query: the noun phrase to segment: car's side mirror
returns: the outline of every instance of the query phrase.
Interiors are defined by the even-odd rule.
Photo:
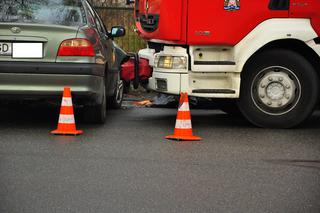
[[[136,1],[134,0],[126,0],[126,5],[129,5],[134,3]]]
[[[119,37],[120,37],[124,36],[126,32],[124,27],[120,26],[114,26],[111,28],[111,32],[110,34],[112,38]]]

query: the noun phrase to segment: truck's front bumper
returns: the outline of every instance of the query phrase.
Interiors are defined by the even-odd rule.
[[[20,100],[29,99],[50,99],[54,100],[60,97],[65,86],[70,86],[72,91],[73,97],[80,104],[98,104],[102,102],[102,100],[104,89],[104,79],[105,71],[104,66],[93,64],[70,64],[48,63],[0,62],[0,99],[16,99]]]
[[[189,71],[188,73],[176,73],[162,72],[155,69],[151,78],[149,78],[149,84],[147,85],[148,89],[163,93],[173,94],[177,95],[183,92],[187,92],[191,96],[197,97],[214,98],[239,98],[239,91],[235,89],[239,87],[240,77],[239,73],[197,73]]]
[[[148,89],[164,93],[173,94],[178,94],[182,91],[187,91],[187,85],[183,86],[182,83],[187,83],[188,79],[188,74],[168,73],[157,72],[153,72],[153,74],[151,78],[149,78],[149,80]]]

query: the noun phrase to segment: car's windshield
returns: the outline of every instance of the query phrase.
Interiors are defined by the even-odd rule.
[[[23,23],[55,24],[60,25],[73,26],[82,25],[86,23],[85,14],[84,10],[80,1],[78,0],[1,0],[2,3],[0,7],[0,22]]]

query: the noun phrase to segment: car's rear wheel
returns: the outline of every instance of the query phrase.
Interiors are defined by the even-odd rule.
[[[102,99],[102,103],[90,106],[85,106],[84,109],[84,118],[85,122],[97,124],[104,124],[106,120],[106,96],[105,89],[103,90]]]
[[[308,118],[311,114],[316,106],[319,95],[319,82],[317,74],[311,64],[303,57],[291,50],[278,49],[276,50],[270,50],[260,54],[248,65],[242,76],[241,91],[240,98],[238,103],[241,111],[246,118],[254,124],[261,127],[276,128],[290,128],[299,124]]]
[[[117,79],[115,91],[114,92],[112,97],[108,98],[108,107],[109,107],[113,109],[117,109],[121,108],[122,103],[123,99],[124,89],[124,84],[123,80],[121,80],[120,76],[120,72],[117,76]]]

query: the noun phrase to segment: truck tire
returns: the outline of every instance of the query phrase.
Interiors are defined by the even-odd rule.
[[[282,49],[273,49],[261,53],[253,58],[246,67],[242,74],[242,78],[240,96],[238,103],[239,108],[243,115],[252,123],[260,127],[273,128],[291,128],[297,126],[308,118],[313,112],[317,104],[319,95],[319,78],[314,68],[304,57],[293,51]]]
[[[119,73],[117,78],[117,82],[115,90],[112,96],[108,98],[108,107],[112,109],[120,109],[122,105],[124,90],[124,82],[122,81],[120,77],[120,73]]]

